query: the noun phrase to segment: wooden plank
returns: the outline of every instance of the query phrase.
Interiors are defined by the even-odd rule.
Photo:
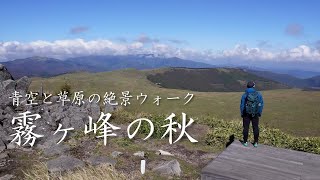
[[[250,179],[260,180],[261,179],[266,180],[281,179],[279,180],[296,179],[320,179],[320,155],[285,149],[261,145],[257,148],[255,148],[251,145],[248,147],[244,147],[239,141],[235,141],[224,151],[206,166],[202,170],[201,179],[205,180],[214,179],[231,179],[235,180]]]
[[[265,180],[271,180],[278,179],[276,180],[287,179],[300,179],[300,175],[284,173],[284,172],[273,170],[275,169],[262,168],[245,164],[239,162],[227,161],[222,161],[216,160],[213,165],[216,167],[209,172],[211,173],[230,178],[242,180],[246,179]]]

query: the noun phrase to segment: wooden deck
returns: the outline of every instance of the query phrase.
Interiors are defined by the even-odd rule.
[[[225,180],[229,179],[234,180],[294,180],[298,179],[305,180],[320,180],[320,155],[318,155],[285,149],[272,147],[264,145],[259,145],[258,148],[254,148],[251,143],[248,147],[244,147],[239,141],[234,141],[231,145],[205,167],[202,169],[201,176],[201,180],[210,180],[212,179]]]

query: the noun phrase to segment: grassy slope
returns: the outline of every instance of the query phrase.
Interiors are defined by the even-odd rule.
[[[254,80],[257,84],[257,88],[261,90],[286,89],[288,89],[288,86],[279,83],[272,80],[266,79],[261,77],[254,74],[249,73],[241,69],[229,68],[201,68],[203,69],[195,68],[172,68],[164,73],[160,73],[148,76],[147,79],[155,83],[161,83],[161,86],[167,88],[188,90],[204,92],[242,92],[248,80]]]
[[[38,91],[43,83],[45,92],[56,93],[65,81],[70,83],[73,91],[77,91],[84,90],[86,95],[97,93],[103,96],[106,91],[111,91],[116,92],[117,100],[121,95],[121,91],[129,90],[133,96],[131,100],[131,105],[127,106],[125,110],[140,112],[140,111],[154,113],[158,114],[163,113],[167,114],[174,113],[179,114],[184,111],[189,117],[198,118],[208,115],[227,120],[235,119],[239,119],[239,103],[242,93],[236,92],[196,92],[181,90],[160,88],[145,78],[148,73],[163,71],[164,70],[142,71],[130,69],[124,70],[91,74],[89,73],[82,73],[68,74],[46,79],[38,78],[34,78],[29,90]],[[303,91],[296,89],[288,89],[284,90],[271,90],[262,92],[265,102],[265,108],[261,122],[270,126],[279,128],[285,131],[301,136],[320,136],[320,108],[319,104],[320,100],[320,92],[313,92]],[[140,93],[147,94],[148,98],[144,104],[140,105],[136,98]],[[189,92],[195,95],[192,101],[187,105],[183,105],[185,101],[184,98]],[[162,99],[159,106],[153,104],[154,99],[158,94]],[[168,100],[165,98],[179,96],[181,100]]]

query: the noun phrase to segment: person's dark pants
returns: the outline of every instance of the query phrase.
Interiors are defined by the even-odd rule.
[[[247,115],[243,117],[243,141],[246,142],[248,141],[248,137],[249,129],[250,122],[252,122],[253,131],[254,135],[254,142],[257,142],[258,144],[259,134],[259,117],[257,116],[252,117],[251,115]]]

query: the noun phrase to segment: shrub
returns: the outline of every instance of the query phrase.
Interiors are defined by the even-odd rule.
[[[163,115],[156,115],[148,118],[153,123],[154,127],[154,131],[151,137],[160,139],[164,134],[165,133],[167,128],[165,127],[160,127],[166,124],[166,122],[164,120],[167,118]],[[149,123],[145,122],[142,122],[140,128],[138,132],[142,133],[140,134],[148,135],[150,131],[150,127]],[[135,127],[132,127],[132,129],[135,129],[136,125]]]
[[[67,82],[66,82],[60,87],[60,91],[63,92],[65,91],[69,93],[67,94],[71,94],[71,85]]]

